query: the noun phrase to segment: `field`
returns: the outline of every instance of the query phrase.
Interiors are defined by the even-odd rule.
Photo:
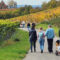
[[[17,10],[14,8],[12,9],[0,9],[0,12],[4,12],[3,11],[5,12],[13,10],[11,11],[13,11]]]
[[[25,21],[25,22],[36,22],[36,23],[39,23],[43,21],[50,21],[52,19],[56,18],[60,16],[60,7],[54,8],[53,9],[48,9],[49,10],[41,11],[36,13],[32,13],[27,15],[24,15],[24,16],[19,16],[17,15],[17,10],[13,12],[10,11],[10,12],[8,12],[7,14],[6,13],[3,13],[1,14],[1,12],[0,13],[1,16],[0,17],[2,17],[3,16],[3,18],[9,18],[10,17],[10,19],[5,19],[6,20],[18,21],[21,22],[21,21]],[[12,15],[15,16],[14,18],[12,18]],[[16,15],[19,17],[16,17]],[[1,19],[4,20],[4,19]],[[2,15],[2,14],[4,14]],[[16,13],[16,14],[15,13]],[[11,15],[10,15],[11,14]]]
[[[1,48],[0,46],[0,60],[20,60],[24,58],[26,54],[29,49],[29,45],[28,36],[28,32],[27,32],[20,30],[17,29],[14,35],[13,34],[9,40],[4,42],[4,44],[2,44]],[[15,41],[15,39],[19,39],[19,41]]]
[[[0,19],[7,19],[12,18],[18,16],[17,11],[18,13],[18,9],[0,9]]]
[[[24,20],[26,22],[34,22],[39,23],[43,21],[48,21],[52,19],[56,18],[60,16],[60,12],[58,11],[60,11],[60,7],[56,7],[58,8],[49,9],[44,11],[39,12],[26,15],[13,18],[9,19],[15,21],[20,21],[20,22]]]

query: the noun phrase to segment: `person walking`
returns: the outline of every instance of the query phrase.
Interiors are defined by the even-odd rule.
[[[40,32],[38,34],[38,38],[40,45],[41,53],[43,53],[44,47],[45,38],[44,40],[45,36],[42,26],[40,29]]]
[[[29,34],[30,42],[31,52],[33,52],[32,49],[34,46],[34,52],[36,52],[36,46],[37,34],[35,28],[35,23],[32,23],[32,27],[30,31],[29,30]]]
[[[30,29],[30,23],[27,24],[28,32]]]
[[[48,25],[48,29],[46,31],[45,35],[47,36],[48,48],[49,53],[53,53],[53,39],[55,35],[54,34],[54,30],[51,25]]]
[[[22,21],[23,28],[25,28],[25,21]]]

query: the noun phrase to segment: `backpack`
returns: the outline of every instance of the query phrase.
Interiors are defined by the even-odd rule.
[[[39,35],[40,38],[44,38],[45,36],[43,32],[40,32]]]

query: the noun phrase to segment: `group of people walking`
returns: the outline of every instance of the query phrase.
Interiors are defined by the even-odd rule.
[[[32,23],[32,27],[30,23],[27,23],[27,28],[29,32],[29,38],[30,44],[31,52],[33,52],[33,46],[34,48],[34,52],[36,52],[36,41],[38,40],[40,45],[41,53],[43,53],[44,49],[45,37],[46,35],[47,39],[48,47],[48,51],[49,53],[53,53],[53,41],[55,34],[54,35],[54,30],[51,25],[48,25],[48,29],[45,31],[44,32],[42,27],[40,27],[39,33],[38,31],[38,35],[36,30],[35,27],[36,26],[35,23]],[[20,23],[20,27],[24,28],[25,26],[25,22],[23,20],[21,25]]]
[[[26,23],[24,22],[26,21],[22,21],[20,24],[20,28],[25,28]],[[27,23],[27,26],[29,32],[31,25],[30,27],[30,23]]]
[[[44,49],[45,37],[46,35],[47,39],[48,47],[48,51],[49,53],[53,53],[53,41],[55,34],[54,35],[54,30],[51,25],[48,25],[48,29],[45,31],[47,32],[43,31],[43,29],[44,28],[40,27],[40,31],[38,32],[38,36],[35,28],[35,25],[36,27],[35,23],[32,23],[31,29],[27,29],[29,30],[29,36],[30,44],[31,52],[33,52],[33,46],[34,48],[34,52],[36,52],[36,41],[38,40],[40,45],[41,53],[43,53]],[[29,25],[29,24],[28,23],[28,25]],[[28,26],[28,28],[29,28],[29,27]]]

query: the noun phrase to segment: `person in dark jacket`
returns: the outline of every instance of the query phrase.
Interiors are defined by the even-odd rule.
[[[36,46],[37,34],[35,28],[35,23],[32,23],[32,27],[30,31],[29,32],[30,44],[31,48],[31,52],[33,52],[32,49],[33,45],[34,47],[34,52],[36,52]]]
[[[28,32],[30,29],[30,23],[27,24]]]

